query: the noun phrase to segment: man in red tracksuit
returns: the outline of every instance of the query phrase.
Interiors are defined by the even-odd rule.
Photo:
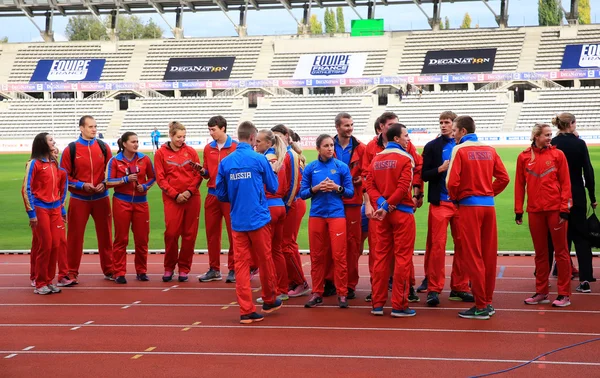
[[[349,113],[339,113],[335,119],[335,123],[337,134],[334,138],[334,157],[348,165],[354,186],[354,194],[352,198],[343,198],[346,222],[347,238],[347,257],[348,279],[348,290],[347,299],[352,299],[356,298],[355,290],[359,279],[358,267],[361,250],[362,235],[361,222],[361,206],[363,203],[364,192],[362,183],[363,157],[365,152],[366,146],[362,143],[352,136],[353,130],[353,121]],[[332,263],[326,273],[333,279],[333,265]]]
[[[391,125],[398,123],[398,118],[396,114],[392,112],[384,112],[378,119],[380,127],[381,133],[367,144],[363,161],[363,170],[366,171],[376,155],[384,150],[388,142],[386,135],[387,131]],[[422,193],[423,183],[421,175],[422,167],[422,158],[418,153],[415,147],[409,140],[407,146],[406,151],[412,156],[415,163],[414,172],[414,176],[412,182],[414,192],[413,199],[416,208],[421,207],[423,202],[423,195]],[[419,298],[414,291],[415,278],[414,277],[414,267],[411,259],[411,281],[409,297],[409,302],[419,302]],[[369,268],[372,277],[372,266],[373,262],[371,258],[369,260]],[[372,239],[374,245],[377,246],[377,236],[375,235]],[[370,249],[375,249],[375,247],[370,245]]]
[[[63,151],[60,164],[68,173],[69,190],[71,194],[68,209],[68,230],[67,234],[69,279],[78,282],[79,269],[83,251],[84,236],[86,225],[90,215],[94,220],[100,257],[100,263],[105,279],[113,280],[112,233],[112,219],[110,201],[105,183],[105,173],[107,164],[112,155],[109,147],[96,138],[97,128],[96,122],[92,116],[84,116],[78,121],[81,134],[78,140],[74,142],[75,157],[71,153],[73,143]]]
[[[446,181],[449,198],[457,204],[460,219],[459,232],[465,256],[464,260],[476,305],[470,309],[459,313],[459,317],[471,319],[489,319],[495,312],[492,303],[496,277],[497,255],[498,250],[496,216],[493,198],[505,189],[510,180],[502,161],[494,149],[478,141],[473,120],[470,116],[460,116],[453,121],[453,132],[457,145],[453,150]]]
[[[367,172],[367,190],[373,206],[378,208],[373,217],[376,224],[378,239],[374,255],[372,286],[372,314],[378,316],[383,315],[383,308],[388,298],[388,279],[390,275],[390,267],[393,261],[394,266],[392,296],[392,317],[408,317],[416,315],[416,312],[408,307],[411,275],[411,269],[416,231],[414,216],[414,203],[412,199],[414,159],[406,150],[409,140],[408,131],[404,125],[396,123],[390,126],[386,132],[386,137],[389,141],[383,151],[375,156],[370,167]]]
[[[203,154],[203,166],[201,171],[202,177],[208,180],[207,186],[208,190],[204,205],[205,226],[209,259],[209,270],[204,274],[198,277],[200,282],[218,281],[222,279],[220,271],[220,261],[222,230],[222,220],[225,219],[229,243],[228,266],[229,272],[225,283],[235,283],[235,276],[233,242],[231,230],[230,203],[218,201],[216,194],[216,179],[220,162],[237,148],[238,142],[232,139],[227,133],[227,120],[221,116],[212,116],[208,122],[208,128],[213,141],[204,147]]]

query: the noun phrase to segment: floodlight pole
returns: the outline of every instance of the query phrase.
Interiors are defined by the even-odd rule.
[[[489,9],[494,16],[495,19],[497,23],[500,28],[506,28],[508,25],[508,1],[510,0],[501,0],[500,9],[500,15],[498,16],[488,3],[489,0],[482,0],[483,4]]]
[[[571,0],[570,11],[568,12],[562,7],[562,3],[559,2],[560,5],[565,15],[565,17],[569,25],[577,25],[579,21],[578,19],[579,17],[578,6],[579,0]]]
[[[45,20],[45,29],[43,33],[41,33],[42,39],[43,37],[44,42],[54,42],[53,23],[53,12],[51,11],[47,11],[45,15],[46,19]]]
[[[184,37],[183,22],[183,12],[182,7],[178,7],[176,10],[175,20],[176,18],[175,27],[173,30],[173,32],[175,39],[183,39]]]

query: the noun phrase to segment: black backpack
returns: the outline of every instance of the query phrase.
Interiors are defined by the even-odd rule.
[[[588,239],[592,247],[596,248],[600,248],[600,221],[596,215],[594,210],[592,214],[587,220],[588,232]]]
[[[76,149],[76,142],[72,142],[67,146],[69,147],[71,164],[71,172],[75,172]],[[104,157],[105,163],[106,165],[107,151],[107,145],[102,141],[98,139],[95,139],[98,143]]]

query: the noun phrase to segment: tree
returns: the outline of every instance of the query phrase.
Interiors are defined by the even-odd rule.
[[[472,21],[470,16],[468,12],[466,13],[465,14],[462,23],[460,27],[462,29],[467,29],[471,28],[471,23]]]
[[[108,17],[101,22],[93,16],[78,16],[69,18],[66,30],[66,35],[68,39],[72,41],[81,40],[99,40],[108,39],[107,30],[110,26],[110,18]],[[118,15],[117,29],[119,33],[119,38],[123,40],[161,38],[163,31],[151,18],[146,24],[138,16],[124,16]]]
[[[578,11],[579,15],[578,20],[579,24],[590,24],[591,22],[591,17],[590,12],[591,14],[590,4],[589,0],[579,0],[578,5]]]
[[[8,43],[8,37],[5,36],[5,37],[0,38],[0,43]]]
[[[442,30],[444,29],[444,23],[440,18],[439,29]]]
[[[317,15],[313,14],[310,18],[309,21],[309,25],[310,33],[313,34],[323,34],[323,27],[322,23],[318,20]]]
[[[340,33],[345,33],[345,24],[343,11],[342,7],[338,7],[336,10],[337,22],[337,32]]]
[[[336,27],[336,23],[334,11],[327,8],[324,15],[325,31],[328,34],[332,34],[336,32],[337,28]]]
[[[448,17],[446,15],[444,23],[445,25],[444,24],[444,29],[450,29],[450,22]]]
[[[538,5],[538,20],[540,26],[557,26],[562,24],[563,13],[561,8],[557,0],[539,0]]]

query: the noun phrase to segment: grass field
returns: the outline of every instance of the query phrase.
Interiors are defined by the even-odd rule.
[[[30,247],[31,234],[20,191],[24,175],[25,166],[28,156],[24,154],[5,154],[0,156],[0,180],[1,184],[0,189],[0,249],[26,249]],[[516,226],[514,222],[513,205],[513,182],[508,187],[496,200],[496,207],[498,220],[499,250],[533,250],[527,225]],[[155,186],[148,195],[150,205],[151,219],[150,249],[162,249],[164,228],[163,207],[159,188]],[[424,250],[427,230],[427,203],[416,212],[417,232],[416,249]],[[499,148],[498,151],[504,162],[513,181],[517,154],[524,148]],[[85,248],[96,248],[97,244],[92,219],[87,226],[85,241]],[[304,219],[299,236],[299,244],[301,249],[308,249],[308,214]],[[600,147],[590,147],[591,158],[595,165],[596,182],[600,183]],[[206,239],[203,219],[204,215],[202,210],[200,228],[195,248],[206,249]],[[316,158],[316,151],[306,151],[307,159],[312,160]],[[201,189],[203,199],[206,192],[205,181]],[[224,249],[227,245],[227,237],[224,233]],[[449,238],[449,249],[451,246],[451,238]],[[133,243],[130,238],[130,249]]]

